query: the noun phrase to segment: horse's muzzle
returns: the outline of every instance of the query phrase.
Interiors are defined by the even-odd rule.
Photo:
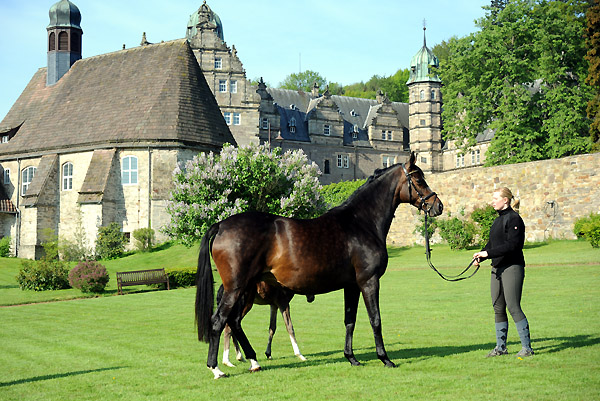
[[[430,217],[435,217],[441,215],[443,211],[443,204],[440,199],[436,196],[435,200],[432,206],[429,208],[428,213]]]

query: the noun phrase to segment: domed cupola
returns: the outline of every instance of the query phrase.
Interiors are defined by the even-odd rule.
[[[76,5],[67,0],[62,0],[52,6],[49,11],[50,23],[48,27],[61,27],[68,28],[68,27],[80,29],[81,13]]]
[[[437,58],[430,49],[426,46],[425,27],[424,28],[424,39],[422,48],[412,57],[410,65],[410,75],[407,84],[419,82],[441,82],[439,77],[431,68],[439,68],[439,62]]]
[[[186,38],[190,40],[195,37],[199,29],[203,29],[214,30],[217,36],[224,42],[223,27],[219,16],[206,4],[206,0],[203,3],[197,11],[191,15],[187,27]]]
[[[67,72],[76,61],[82,58],[82,51],[81,40],[83,32],[80,25],[81,19],[81,14],[77,6],[68,0],[61,0],[53,5],[49,11],[50,24],[47,27],[47,35],[48,43],[47,54],[48,58],[47,81],[47,85],[52,85],[59,81],[62,76]]]

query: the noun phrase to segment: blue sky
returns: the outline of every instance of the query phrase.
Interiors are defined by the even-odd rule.
[[[254,79],[262,76],[268,84],[275,86],[291,73],[308,69],[319,72],[325,79],[346,85],[367,80],[374,75],[391,75],[401,68],[408,68],[412,57],[423,44],[423,20],[427,20],[427,43],[429,47],[455,36],[461,37],[477,30],[474,21],[485,15],[484,5],[489,5],[490,0],[430,0],[426,1],[388,0],[302,0],[291,2],[268,0],[208,0],[207,4],[221,17],[227,46],[235,45],[248,77]],[[145,31],[148,41],[155,43],[184,37],[189,16],[201,6],[203,0],[71,0],[80,9],[82,16],[81,26],[83,30],[82,46],[84,58],[118,50],[125,44],[127,48],[138,46]],[[46,27],[49,23],[48,12],[55,0],[0,0],[0,24],[3,28],[0,38],[0,121],[6,115],[37,69],[46,66]]]

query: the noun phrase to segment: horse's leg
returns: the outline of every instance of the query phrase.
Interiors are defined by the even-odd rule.
[[[384,363],[386,367],[397,367],[388,357],[384,346],[379,305],[379,279],[376,277],[371,277],[362,288],[362,292],[365,304],[374,335],[377,355],[380,360]]]
[[[251,362],[250,371],[255,372],[262,369],[256,360],[256,354],[241,326],[241,321],[245,315],[250,309],[252,307],[254,292],[256,291],[254,290],[245,293],[243,297],[239,300],[237,305],[233,309],[227,321],[232,330],[233,337],[237,339],[247,358]]]
[[[231,334],[231,328],[227,325],[226,325],[223,332],[223,346],[224,344],[223,356],[222,361],[224,365],[231,367],[235,367],[235,365],[230,362],[229,357]],[[233,338],[236,349],[237,351],[237,343],[235,339],[236,338]]]
[[[295,355],[302,361],[306,361],[306,359],[301,353],[298,346],[295,336],[293,325],[291,319],[289,301],[283,305],[280,304],[280,308],[283,319],[286,326]]]
[[[359,299],[360,295],[360,289],[356,286],[344,288],[345,317],[344,321],[346,328],[346,333],[344,355],[354,367],[360,365],[360,364],[354,355],[352,343],[353,341],[353,334],[355,326]]]
[[[269,335],[267,347],[265,353],[267,359],[272,359],[271,356],[271,352],[272,340],[276,330],[277,312],[277,306],[275,305],[270,305],[270,316]]]
[[[235,336],[231,336],[233,341],[236,354],[236,360],[239,361],[244,361],[244,359],[241,351],[240,346]]]

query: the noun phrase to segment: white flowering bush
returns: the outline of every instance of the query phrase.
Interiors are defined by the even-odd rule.
[[[202,153],[190,160],[177,166],[173,173],[174,188],[166,210],[171,216],[171,222],[163,228],[163,232],[189,246],[199,240],[211,225],[232,215],[246,211],[261,211],[289,217],[302,218],[309,218],[317,216],[325,210],[325,204],[321,197],[321,186],[318,179],[321,173],[315,162],[310,162],[302,150],[281,152],[278,148],[271,151],[265,146],[250,145],[237,148],[226,143],[220,154]]]

